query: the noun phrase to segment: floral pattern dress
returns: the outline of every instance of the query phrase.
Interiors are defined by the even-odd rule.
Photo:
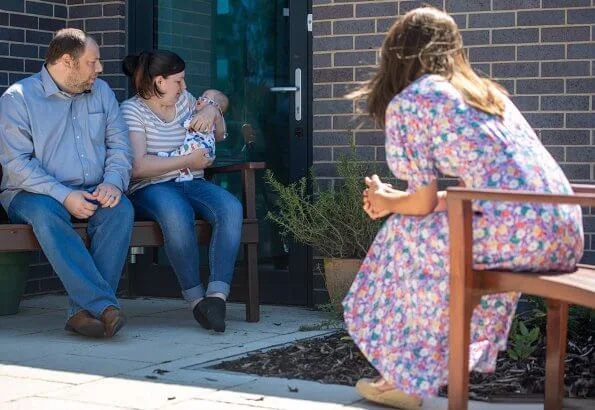
[[[348,331],[362,352],[385,379],[404,392],[423,397],[437,394],[439,388],[447,382],[449,273],[449,236],[446,212],[438,212],[422,217],[392,214],[379,231],[343,303],[345,320]],[[467,187],[513,189],[541,192],[572,193],[570,185],[560,168],[541,143],[522,115],[507,98],[504,119],[483,112],[467,105],[453,86],[439,75],[425,75],[416,80],[394,98],[386,109],[386,153],[388,166],[396,178],[408,181],[408,191],[413,192],[429,184],[441,174],[459,178]],[[477,269],[499,268],[524,271],[571,270],[582,256],[583,240],[581,208],[573,205],[548,205],[477,201],[474,206],[474,264]],[[507,337],[519,294],[486,295],[474,311],[471,326],[470,369],[487,372],[494,371],[498,351],[506,348]]]

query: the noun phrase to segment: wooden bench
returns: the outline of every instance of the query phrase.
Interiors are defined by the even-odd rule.
[[[241,241],[244,251],[246,295],[245,299],[246,309],[246,321],[251,322],[258,322],[260,317],[259,312],[258,256],[257,251],[259,236],[255,201],[255,170],[265,168],[265,164],[261,162],[250,162],[232,165],[208,168],[205,173],[206,179],[211,179],[214,175],[226,173],[240,172],[242,181],[242,201],[244,212],[244,217]],[[41,250],[30,225],[22,224],[0,224],[0,252],[17,251],[37,251]],[[136,221],[134,225],[130,247],[163,247],[163,237],[159,226],[156,222],[148,221]],[[200,244],[208,244],[211,236],[211,227],[206,221],[196,220],[196,228]],[[88,244],[87,223],[74,223],[74,228],[84,241]]]
[[[472,268],[472,200],[506,201],[534,203],[577,204],[584,206],[595,206],[595,185],[573,185],[574,195],[560,195],[498,190],[478,190],[454,187],[448,189],[447,200],[450,237],[450,291],[448,405],[449,410],[468,410],[470,322],[473,310],[483,295],[510,292],[520,292],[543,297],[548,307],[545,397],[545,410],[561,410],[564,391],[564,359],[567,340],[568,304],[577,304],[595,309],[595,266],[579,265],[575,271],[568,273],[552,272],[536,273],[497,271],[480,271]]]

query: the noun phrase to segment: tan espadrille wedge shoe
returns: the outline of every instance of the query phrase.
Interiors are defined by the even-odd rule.
[[[360,379],[357,383],[355,387],[358,394],[370,401],[403,410],[420,410],[423,402],[421,399],[409,395],[396,389],[384,390],[380,389],[378,385],[382,382],[382,379],[377,380],[373,379]]]

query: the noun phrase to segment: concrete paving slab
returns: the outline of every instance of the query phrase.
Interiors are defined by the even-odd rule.
[[[19,314],[0,317],[2,325],[2,329],[9,329],[17,331],[20,334],[37,333],[49,330],[63,329],[67,319],[66,312],[54,311],[53,310],[42,313],[33,315],[28,315],[26,314],[22,316]]]
[[[55,399],[34,397],[30,397],[5,403],[2,403],[2,410],[134,410],[131,408],[118,407],[98,405],[87,403]]]
[[[81,356],[126,360],[130,360],[148,363],[160,363],[198,355],[207,352],[220,349],[228,345],[223,346],[216,343],[209,343],[205,340],[200,340],[195,343],[185,343],[169,342],[161,340],[153,341],[136,338],[132,338],[119,341],[115,343],[104,343],[80,349],[75,354]]]
[[[351,387],[319,384],[312,382],[260,377],[205,368],[221,361],[240,357],[249,352],[283,346],[296,340],[328,334],[329,330],[299,332],[300,326],[326,323],[330,318],[328,314],[301,308],[282,306],[261,306],[261,322],[254,324],[245,322],[245,308],[243,304],[228,304],[228,330],[224,335],[204,330],[195,322],[185,302],[178,299],[123,299],[122,305],[130,321],[115,338],[108,340],[88,339],[63,331],[68,299],[64,296],[50,295],[24,300],[19,315],[0,317],[0,409],[73,409],[92,410],[115,409],[194,409],[241,410],[268,409],[333,410],[338,409],[375,410],[386,409],[360,399]],[[470,410],[533,410],[544,408],[541,404],[511,404],[470,402]],[[572,410],[595,409],[595,401],[565,401],[565,408]],[[447,401],[443,398],[427,399],[423,408],[427,410],[446,409]]]
[[[37,394],[43,397],[58,398],[117,407],[129,407],[137,409],[157,409],[168,404],[173,404],[183,400],[211,394],[214,390],[191,386],[161,382],[157,383],[150,380],[136,380],[113,377],[67,388],[45,394]]]
[[[56,354],[13,365],[6,365],[0,366],[0,375],[42,380],[73,384],[80,384],[146,367],[149,364],[138,361],[80,356],[71,354]]]
[[[134,410],[131,408],[118,407],[98,405],[87,403],[55,399],[35,397],[27,397],[29,398],[20,399],[2,404],[2,410]]]
[[[231,404],[229,403],[206,401],[208,400],[191,399],[183,402],[172,405],[170,405],[160,408],[163,410],[240,410],[271,409],[266,407],[260,406]]]
[[[149,316],[138,316],[129,318],[128,324],[122,329],[121,333],[132,337],[159,342],[170,342],[194,344],[197,341],[207,341],[207,344],[234,344],[240,341],[245,342],[249,342],[268,338],[276,335],[276,333],[259,331],[237,330],[230,329],[224,333],[218,333],[201,328],[195,320],[190,318],[184,320],[180,320]]]
[[[68,298],[63,295],[44,295],[40,296],[36,296],[23,299],[20,304],[20,309],[28,307],[33,307],[45,309],[61,310],[65,312],[65,316],[68,308]]]
[[[222,372],[208,369],[199,371],[182,369],[177,368],[177,366],[167,368],[162,365],[156,365],[126,373],[120,377],[126,378],[144,380],[152,380],[156,383],[163,382],[188,385],[206,388],[214,391],[234,387],[253,382],[259,379],[259,376],[245,374],[226,372]]]
[[[119,300],[123,311],[130,317],[136,316],[151,315],[157,313],[175,310],[184,310],[189,311],[188,305],[183,299],[160,298],[147,298],[139,297],[141,298],[128,299],[122,298]]]
[[[43,357],[66,353],[74,353],[83,348],[94,343],[93,339],[86,339],[82,337],[62,340],[48,340],[44,333],[35,334],[5,335],[0,331],[0,363],[21,363]]]
[[[277,409],[299,410],[306,409],[312,410],[323,409],[338,409],[347,404],[353,403],[360,398],[352,387],[335,385],[331,386],[309,381],[269,378],[260,378],[254,382],[223,390],[217,392],[204,398],[207,400],[244,405],[254,405]]]
[[[59,390],[70,387],[69,384],[23,378],[4,376],[0,376],[0,408],[4,408],[4,403],[13,400]]]

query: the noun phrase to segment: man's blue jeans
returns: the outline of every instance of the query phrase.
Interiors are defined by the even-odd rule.
[[[120,308],[115,296],[130,242],[134,217],[133,208],[129,200],[123,195],[119,204],[114,208],[103,208],[99,206],[94,214],[89,218],[87,232],[92,242],[89,250],[73,228],[70,214],[63,205],[50,196],[23,191],[15,196],[8,209],[8,216],[12,223],[30,224],[42,249],[53,268],[61,280],[70,298],[69,317],[83,309],[88,310],[94,317],[99,317],[106,307],[113,306]]]
[[[190,303],[205,296],[205,292],[200,282],[199,271],[199,255],[198,242],[194,225],[195,215],[211,224],[212,234],[209,250],[209,261],[210,275],[206,295],[216,293],[229,294],[236,259],[240,243],[243,218],[242,206],[235,196],[219,186],[200,178],[183,182],[169,181],[153,184],[135,191],[130,197],[138,219],[153,220],[159,224],[163,233],[166,253],[180,284],[184,298]]]

